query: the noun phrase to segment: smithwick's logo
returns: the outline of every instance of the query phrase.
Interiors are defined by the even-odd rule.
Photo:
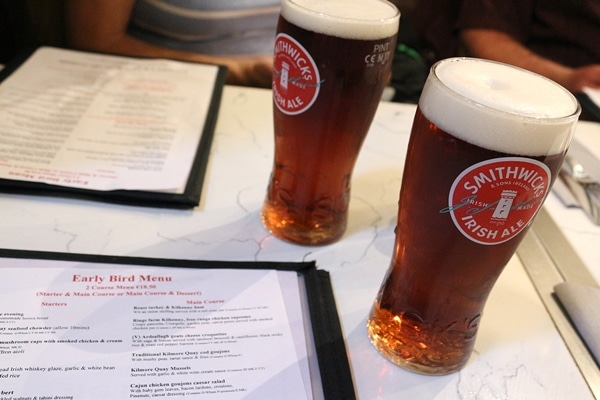
[[[280,111],[289,115],[294,115],[302,113],[311,107],[318,96],[321,83],[318,69],[312,57],[302,45],[289,35],[280,32],[276,38],[274,55],[273,94],[274,102]]]
[[[483,161],[468,168],[456,178],[450,190],[448,201],[449,206],[439,211],[441,213],[450,213],[454,224],[465,237],[479,244],[492,245],[508,241],[527,227],[541,206],[549,189],[551,173],[546,165],[533,159],[514,157],[505,157]]]

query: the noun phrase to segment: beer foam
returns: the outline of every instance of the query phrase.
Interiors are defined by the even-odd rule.
[[[469,58],[453,58],[442,61],[434,66],[426,83],[419,101],[419,106],[424,115],[441,129],[461,139],[482,147],[507,153],[534,156],[560,153],[566,148],[574,129],[574,120],[579,116],[579,106],[573,95],[561,86],[546,78],[528,71],[492,61]]]
[[[375,40],[390,37],[396,34],[398,30],[400,13],[395,6],[385,0],[363,0],[359,1],[337,0],[287,0],[282,2],[281,14],[286,20],[302,28],[315,32],[349,39],[366,40]]]

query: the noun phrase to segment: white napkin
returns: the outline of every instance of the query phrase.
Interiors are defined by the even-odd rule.
[[[563,282],[554,287],[555,293],[574,324],[577,330],[596,360],[600,365],[600,288],[572,282]]]

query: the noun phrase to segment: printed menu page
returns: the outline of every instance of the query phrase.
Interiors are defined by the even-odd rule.
[[[0,84],[0,178],[43,183],[92,190],[139,190],[181,193],[185,187],[204,127],[219,69],[215,66],[156,59],[141,59],[88,53],[47,47],[41,47],[12,74]]]
[[[173,268],[81,263],[68,261],[17,259],[6,258],[0,261],[0,398],[4,400],[31,399],[134,399],[157,398],[230,399],[312,399],[307,338],[298,275],[295,271]]]

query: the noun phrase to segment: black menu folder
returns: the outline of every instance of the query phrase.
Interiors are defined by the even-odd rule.
[[[581,93],[576,93],[575,95],[588,118],[594,121],[600,122],[600,105],[595,102],[588,94],[583,92]]]
[[[3,311],[0,315],[8,316],[5,321],[0,321],[0,325],[6,328],[17,323],[33,326],[37,325],[35,318],[30,318],[26,321],[17,321],[23,317],[36,317],[22,312],[20,317],[10,317],[19,314],[17,310],[41,310],[35,307],[31,308],[15,306],[24,302],[58,301],[77,302],[82,297],[73,298],[76,292],[71,286],[77,277],[85,276],[86,267],[94,278],[88,285],[86,290],[93,295],[100,293],[105,296],[110,293],[123,297],[135,295],[117,285],[136,285],[140,292],[144,290],[160,291],[161,285],[154,286],[150,283],[136,284],[128,282],[107,283],[98,278],[104,272],[114,274],[115,268],[123,272],[123,276],[129,276],[135,268],[143,268],[144,274],[160,276],[168,275],[173,267],[188,274],[196,274],[190,269],[202,269],[211,274],[211,279],[220,279],[220,272],[234,274],[247,270],[292,271],[297,275],[299,289],[303,312],[304,332],[312,332],[312,337],[307,333],[308,362],[311,367],[309,384],[312,388],[312,394],[306,398],[352,400],[356,398],[354,387],[330,279],[329,272],[316,268],[315,262],[257,262],[231,261],[210,261],[148,258],[98,255],[28,251],[0,249],[0,279],[6,283],[6,279],[13,279],[9,291],[13,290],[20,298],[12,298],[12,305],[2,304]],[[0,337],[0,347],[10,349],[7,343],[17,339],[21,343],[27,343],[29,339],[36,340],[39,346],[52,336],[35,331],[29,335],[7,335],[5,330]],[[34,274],[38,276],[49,267],[55,270],[50,280],[53,284],[46,288],[39,288],[34,281],[18,282],[20,276],[32,276],[22,273],[27,268],[34,268]],[[112,332],[119,332],[119,323],[123,323],[128,330],[131,323],[127,316],[122,321],[113,314],[111,325]],[[177,354],[185,350],[202,350],[202,345],[187,346],[183,343],[181,346],[175,345],[170,347],[170,353]],[[210,367],[210,360],[197,360],[190,363],[191,371]],[[36,387],[35,374],[31,373],[26,379],[23,387]],[[286,389],[278,387],[285,384],[275,375],[270,384],[276,386],[275,391],[280,390],[284,393]],[[142,347],[132,351],[148,355],[153,353],[153,347]],[[101,307],[93,306],[95,318],[105,319]],[[201,336],[205,329],[199,326],[193,328],[194,336]],[[35,347],[30,343],[22,347],[25,352],[35,351]],[[222,285],[235,285],[234,279],[220,281]],[[10,389],[11,380],[4,379],[5,389]],[[70,298],[59,297],[71,288]],[[46,322],[46,326],[51,326],[53,311],[49,311],[50,320]],[[4,358],[11,365],[19,358]],[[156,304],[168,304],[168,294],[163,293],[165,303],[153,303]],[[131,351],[128,344],[120,352]],[[86,364],[81,360],[74,364],[81,366]],[[161,365],[149,362],[152,367]],[[133,382],[136,378],[132,375],[129,379]],[[193,288],[201,290],[201,284]],[[106,298],[97,298],[98,303]],[[37,365],[41,366],[46,365],[40,361]],[[265,352],[274,351],[265,348]],[[242,360],[239,365],[245,365]],[[160,376],[155,382],[160,382]],[[17,322],[10,320],[16,318]],[[53,339],[47,341],[54,343]],[[55,297],[43,297],[52,295]],[[263,395],[270,393],[265,391]],[[146,334],[142,332],[137,335]],[[193,395],[188,393],[188,397]]]
[[[148,59],[107,55],[47,47],[43,47],[26,52],[10,62],[0,72],[0,192],[36,195],[56,195],[133,205],[175,208],[193,208],[199,204],[203,183],[226,75],[226,67],[167,60]],[[116,108],[126,105],[122,115],[134,121],[151,118],[151,107],[156,107],[157,102],[151,103],[152,98],[165,102],[165,110],[174,106],[167,103],[169,96],[160,96],[160,90],[167,92],[171,89],[161,68],[169,62],[169,72],[193,70],[197,81],[190,81],[188,89],[175,100],[204,116],[187,125],[195,139],[183,149],[193,149],[194,157],[187,156],[181,167],[181,183],[168,188],[152,188],[155,172],[148,173],[143,163],[156,163],[156,157],[163,149],[144,149],[142,145],[153,146],[152,138],[137,139],[152,134],[159,129],[149,123],[147,132],[142,128],[137,128],[135,140],[147,142],[133,149],[125,162],[133,165],[127,168],[138,173],[137,179],[145,185],[104,188],[82,186],[83,180],[74,175],[61,176],[60,168],[50,169],[52,180],[42,176],[49,170],[44,168],[44,160],[37,155],[48,151],[49,143],[62,132],[55,127],[60,119],[46,109],[56,101],[65,101],[64,120],[78,118],[85,119],[90,112],[80,103],[70,103],[63,99],[53,100],[51,96],[62,90],[61,83],[80,75],[79,81],[67,82],[64,92],[65,98],[85,91],[88,95],[84,102],[94,102],[98,97],[109,98],[119,104],[108,104],[93,117],[106,119]],[[110,79],[122,79],[122,72],[129,73],[130,81],[137,76],[130,71],[133,65],[142,72],[137,82],[125,82],[126,90],[141,92],[145,84],[148,95],[137,96],[140,101],[138,105],[132,94],[125,100],[125,93],[115,93]],[[80,154],[89,151],[91,157],[110,159],[97,149],[87,133],[90,146],[77,149]],[[8,81],[20,73],[18,82],[28,87],[8,87]],[[196,86],[200,68],[206,68],[206,82]],[[45,68],[41,58],[48,54],[54,63]],[[47,93],[41,105],[29,91],[39,96]],[[32,170],[31,165],[22,164],[34,158],[38,165]],[[148,159],[135,159],[146,152]],[[29,67],[29,75],[24,75],[24,65]],[[35,67],[28,65],[32,60],[38,62]],[[102,171],[102,160],[95,167]],[[35,143],[40,136],[45,143]],[[45,128],[53,129],[51,133],[43,132]],[[185,81],[179,81],[180,86],[186,87]],[[21,105],[21,99],[29,99],[29,103],[25,102]],[[122,154],[115,154],[112,158],[116,160]],[[93,126],[93,120],[84,126]],[[62,147],[69,147],[69,143],[65,142]],[[122,126],[116,129],[132,129]],[[96,79],[89,77],[97,73]],[[13,163],[17,166],[6,166]]]

